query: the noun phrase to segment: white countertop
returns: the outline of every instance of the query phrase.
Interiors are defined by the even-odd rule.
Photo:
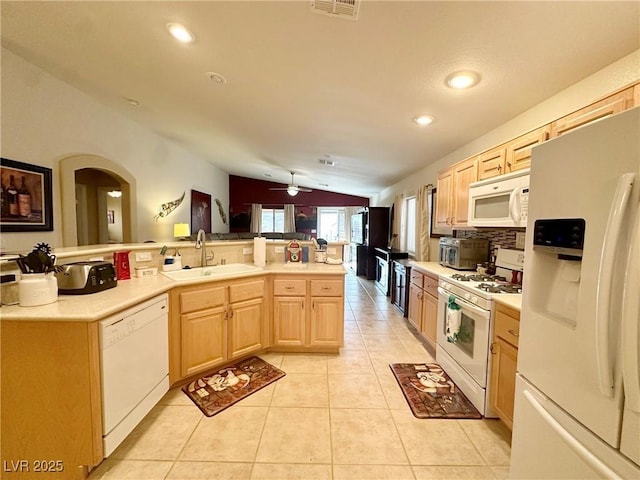
[[[177,287],[213,281],[224,281],[232,279],[268,274],[332,275],[347,274],[344,265],[332,265],[321,263],[302,263],[293,265],[287,264],[268,264],[260,271],[249,273],[231,275],[222,277],[181,281],[174,281],[161,274],[142,278],[132,278],[128,280],[119,280],[116,287],[100,292],[84,295],[59,295],[57,301],[51,304],[34,307],[22,307],[18,305],[0,307],[0,320],[56,321],[93,321],[101,319]]]
[[[493,295],[493,299],[494,299],[496,303],[500,303],[517,310],[521,312],[522,300],[522,294],[499,294]]]

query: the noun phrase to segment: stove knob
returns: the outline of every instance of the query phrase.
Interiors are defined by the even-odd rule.
[[[469,293],[465,293],[464,296],[465,299],[468,300],[470,299],[471,295]]]
[[[475,304],[477,304],[478,300],[478,297],[477,296],[473,296],[471,299],[471,302]]]
[[[446,290],[448,291],[451,290],[451,285],[449,284],[444,284],[445,291]]]

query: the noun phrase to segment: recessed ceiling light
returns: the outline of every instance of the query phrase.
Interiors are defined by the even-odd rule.
[[[425,126],[430,124],[434,121],[434,117],[433,117],[429,115],[419,115],[412,120],[417,124],[421,126]]]
[[[469,88],[475,85],[479,82],[480,78],[479,74],[475,72],[469,71],[460,71],[450,74],[446,79],[446,83],[449,87],[457,89],[462,89]]]
[[[167,27],[171,35],[177,40],[182,43],[190,43],[194,41],[194,37],[183,25],[176,23],[168,23]]]

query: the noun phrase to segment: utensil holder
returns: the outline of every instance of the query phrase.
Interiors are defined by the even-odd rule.
[[[37,306],[49,304],[57,301],[58,297],[58,285],[56,276],[52,273],[33,273],[31,274],[24,274],[18,284],[18,291],[19,303],[21,307]]]

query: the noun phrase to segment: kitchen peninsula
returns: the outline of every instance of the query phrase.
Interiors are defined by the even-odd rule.
[[[0,311],[3,408],[12,415],[3,416],[2,432],[2,458],[6,461],[26,461],[30,467],[42,459],[54,459],[59,462],[46,475],[53,479],[84,479],[91,467],[101,462],[105,456],[103,444],[103,395],[101,377],[100,320],[167,293],[169,298],[168,331],[169,384],[178,385],[238,358],[266,351],[338,352],[343,340],[344,266],[311,263],[289,264],[270,261],[266,266],[250,273],[215,276],[209,281],[203,279],[175,281],[163,275],[121,280],[115,288],[88,295],[60,295],[57,302],[37,307],[3,306]],[[149,244],[98,247],[57,252],[59,258],[68,259],[91,258],[102,254],[107,260],[113,251],[125,249],[134,252],[150,250]],[[32,478],[33,472],[16,468],[11,471],[11,479]],[[180,243],[178,247],[189,260],[191,244]],[[215,346],[201,340],[219,332]],[[231,248],[229,244],[213,248]]]

